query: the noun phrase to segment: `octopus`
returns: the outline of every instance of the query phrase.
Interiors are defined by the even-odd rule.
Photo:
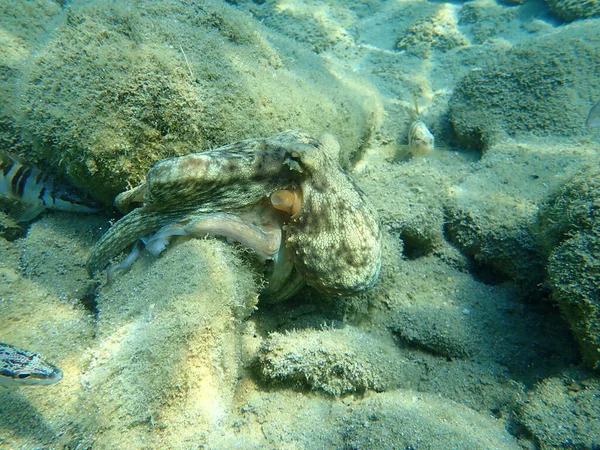
[[[262,295],[275,301],[291,297],[306,284],[329,297],[356,294],[374,285],[380,272],[382,231],[378,215],[362,191],[339,164],[340,145],[330,133],[315,138],[302,131],[289,130],[267,138],[248,139],[207,151],[158,161],[148,172],[144,183],[118,195],[114,203],[125,215],[112,226],[93,247],[87,265],[92,275],[107,266],[111,259],[133,243],[133,250],[123,263],[109,268],[109,277],[115,270],[128,267],[137,257],[143,248],[156,256],[163,251],[173,236],[203,238],[207,236],[224,237],[250,249],[267,265],[266,275],[268,283]]]

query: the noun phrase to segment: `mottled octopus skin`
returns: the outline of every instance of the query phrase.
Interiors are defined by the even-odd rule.
[[[378,277],[380,267],[382,234],[379,219],[362,192],[342,169],[339,163],[339,145],[333,136],[325,135],[318,139],[300,131],[290,130],[268,138],[249,139],[204,152],[160,161],[149,170],[145,183],[116,197],[116,204],[123,213],[135,208],[112,226],[94,247],[88,261],[88,268],[92,273],[103,268],[109,260],[139,238],[149,235],[164,226],[206,213],[222,211],[239,216],[260,204],[264,207],[265,200],[275,191],[302,190],[302,204],[299,211],[291,217],[287,215],[286,223],[283,227],[285,245],[290,251],[296,271],[291,277],[300,275],[307,284],[328,295],[340,295],[356,293],[373,285]]]
[[[286,244],[292,251],[296,269],[308,284],[321,292],[332,295],[352,294],[371,287],[376,281],[380,270],[382,233],[379,218],[362,191],[339,165],[339,143],[330,135],[323,135],[316,148],[304,148],[296,152],[299,166],[303,176],[300,183],[303,199],[301,210],[285,228]]]
[[[168,224],[202,212],[235,211],[255,204],[275,190],[291,186],[293,173],[284,163],[289,154],[296,146],[315,141],[312,137],[296,130],[261,139],[248,139],[203,152],[158,161],[148,172],[146,182],[118,196],[114,202],[122,212],[128,212],[137,203],[142,205],[115,223],[93,248],[87,262],[88,270],[94,273],[106,266],[110,258],[114,257],[136,240],[153,232]]]

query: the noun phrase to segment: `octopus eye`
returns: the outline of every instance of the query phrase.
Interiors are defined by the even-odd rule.
[[[301,163],[301,159],[300,155],[297,152],[293,152],[289,154],[289,158],[294,161],[298,163]]]
[[[292,153],[288,153],[286,157],[285,164],[289,166],[290,168],[291,169],[301,173],[303,172],[302,165],[302,161],[300,155],[296,152],[290,152]]]
[[[19,373],[17,376],[17,378],[22,379],[28,378],[31,374],[29,373]]]

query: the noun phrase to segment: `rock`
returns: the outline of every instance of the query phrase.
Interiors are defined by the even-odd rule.
[[[600,16],[600,3],[593,1],[563,0],[544,0],[549,10],[554,14],[565,21],[569,22],[580,19]]]
[[[25,2],[17,0],[5,0],[0,3],[0,14],[3,31],[0,35],[0,100],[3,106],[0,112],[0,148],[15,150],[23,145],[20,139],[21,131],[15,123],[15,118],[19,113],[20,106],[18,98],[25,69],[30,61],[33,48],[46,38],[46,34],[51,32],[63,12],[59,2],[52,0],[36,0]]]
[[[153,447],[180,448],[188,435],[187,429],[190,423],[210,429],[231,412],[233,399],[242,366],[240,342],[244,321],[255,308],[258,298],[254,275],[236,256],[236,252],[230,245],[213,240],[192,239],[172,246],[159,258],[146,255],[135,263],[128,272],[118,274],[110,285],[102,289],[97,297],[98,319],[95,345],[90,350],[90,364],[81,376],[81,383],[85,388],[80,394],[77,426],[96,438],[94,447],[116,447],[121,442],[123,429],[129,429],[128,439],[133,447],[138,448],[151,442]]]
[[[568,320],[571,329],[579,344],[583,360],[591,368],[600,369],[600,237],[597,230],[589,232],[579,232],[560,245],[551,253],[548,264],[548,278],[553,297]]]
[[[432,16],[419,20],[412,24],[400,38],[396,44],[397,50],[405,50],[422,58],[428,58],[432,50],[438,50],[444,52],[448,51],[457,47],[468,45],[468,40],[458,29],[456,19],[449,9],[444,8],[440,8]]]
[[[29,62],[26,79],[22,80],[24,90],[5,100],[12,109],[17,102],[20,108],[13,121],[23,130],[22,140],[28,157],[46,170],[55,169],[69,181],[104,202],[111,203],[115,195],[140,181],[153,163],[166,157],[185,154],[251,137],[267,136],[293,127],[317,135],[327,131],[334,133],[341,143],[346,163],[365,144],[379,114],[375,112],[379,102],[363,81],[353,84],[351,72],[334,75],[314,54],[294,47],[289,40],[270,31],[224,2],[214,0],[200,5],[169,2],[141,4],[131,7],[116,2],[106,5],[93,2],[68,8],[65,20]]]
[[[548,283],[554,299],[567,319],[571,329],[579,345],[584,363],[592,368],[600,369],[600,183],[600,170],[593,167],[579,173],[563,186],[547,209],[542,214],[542,227],[546,230],[545,245],[550,251],[547,265]]]
[[[341,401],[329,402],[321,396],[300,396],[294,393],[286,393],[253,395],[242,408],[246,421],[242,422],[238,439],[243,439],[243,448],[272,447],[280,447],[283,442],[299,448],[340,448],[357,449],[366,447],[373,450],[423,448],[458,448],[466,450],[486,448],[502,450],[517,450],[521,448],[514,437],[509,434],[501,422],[486,414],[480,413],[447,399],[421,392],[408,390],[380,393],[371,393],[367,396],[355,398],[348,397]],[[251,425],[255,421],[261,424],[261,434],[253,436]],[[217,448],[229,448],[228,443],[221,443]]]
[[[501,1],[504,5],[487,0],[473,0],[465,3],[460,11],[459,25],[467,26],[472,34],[474,43],[479,44],[488,43],[493,39],[497,39],[511,32],[513,25],[513,21],[518,18],[519,13],[517,8],[507,7],[506,4],[515,4],[522,3],[526,0],[507,0]]]
[[[342,329],[293,331],[283,334],[273,332],[260,348],[257,364],[258,372],[268,382],[318,390],[337,396],[350,393],[363,393],[368,390],[383,391],[397,384],[397,378],[390,374],[402,371],[402,361],[396,348],[392,345],[385,345],[381,340],[353,327],[346,327]]]
[[[509,140],[490,147],[483,157],[464,178],[460,184],[448,188],[446,207],[446,237],[466,254],[471,257],[482,276],[492,283],[508,279],[514,280],[531,289],[539,285],[545,276],[546,253],[538,217],[541,206],[550,200],[552,192],[581,167],[582,161],[581,154],[576,150],[566,151],[562,145],[532,140],[526,144],[518,144]]]
[[[79,215],[57,212],[45,212],[42,217],[31,224],[26,237],[22,242],[21,263],[26,277],[41,285],[55,296],[64,301],[75,304],[81,302],[85,305],[93,295],[95,282],[91,280],[85,266],[86,260],[97,231],[106,220],[96,215],[90,215],[78,216],[82,220],[77,222],[72,220]]]
[[[594,21],[573,24],[546,35],[522,43],[498,56],[495,61],[473,70],[458,83],[449,103],[449,118],[458,144],[467,148],[484,150],[501,137],[528,134],[540,136],[581,136],[585,134],[583,111],[589,110],[589,97],[600,97],[600,81],[597,75],[595,63],[600,57],[600,26]]]
[[[600,423],[598,419],[600,415],[600,379],[582,369],[574,368],[565,371],[561,374],[544,380],[533,389],[526,400],[519,409],[517,416],[534,438],[539,447],[545,449],[578,448],[594,449],[598,447],[600,432]]]
[[[422,159],[410,164],[400,164],[386,165],[360,177],[360,185],[381,216],[384,228],[392,235],[401,239],[405,256],[411,259],[430,254],[444,246],[444,213],[443,206],[444,192],[448,185],[448,179],[444,166]],[[449,161],[447,166],[456,167]]]

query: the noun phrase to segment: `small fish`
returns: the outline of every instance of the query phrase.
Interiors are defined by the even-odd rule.
[[[50,175],[44,173],[23,159],[5,152],[0,152],[0,196],[18,203],[19,207],[15,209],[15,216],[20,221],[27,221],[31,220],[41,213],[45,208],[65,211],[78,212],[96,212],[100,210],[94,206],[92,202],[83,200],[82,196],[63,186],[58,185]]]
[[[600,126],[600,101],[598,101],[590,110],[585,123],[585,126],[589,128],[596,127]]]
[[[415,156],[426,156],[434,150],[435,144],[435,139],[425,123],[420,118],[418,102],[416,94],[413,93],[413,101],[414,109],[411,113],[413,117],[413,121],[409,127],[408,136],[408,150]]]
[[[59,382],[63,376],[62,372],[59,368],[43,359],[39,354],[22,349],[6,343],[0,342],[0,385],[5,386],[46,385],[53,384]]]
[[[429,130],[426,124],[420,120],[414,120],[409,128],[408,137],[408,143],[409,151],[415,156],[426,156],[434,150],[435,143],[435,139],[433,135]]]

